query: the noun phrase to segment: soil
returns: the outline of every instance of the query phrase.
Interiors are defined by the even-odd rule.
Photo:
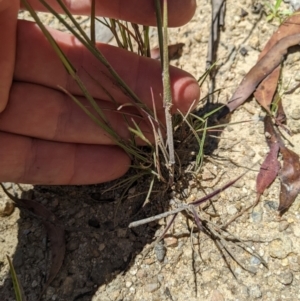
[[[62,268],[47,290],[43,300],[144,301],[164,300],[168,301],[197,300],[224,301],[243,300],[300,300],[300,197],[281,218],[278,214],[279,184],[278,179],[266,190],[257,206],[251,211],[245,213],[227,227],[228,231],[248,245],[244,249],[238,240],[224,240],[217,242],[207,235],[196,231],[196,226],[185,215],[179,214],[164,240],[153,249],[148,247],[162,232],[167,222],[165,218],[136,228],[128,229],[129,222],[160,213],[172,208],[177,204],[190,202],[211,192],[248,170],[241,180],[210,201],[209,207],[199,213],[201,218],[210,222],[213,232],[227,234],[219,228],[256,200],[255,183],[259,165],[269,151],[265,140],[263,124],[263,112],[255,100],[251,99],[231,115],[230,123],[214,141],[210,140],[202,169],[196,174],[184,171],[173,192],[166,192],[162,184],[154,187],[155,194],[144,204],[150,180],[146,179],[133,183],[127,191],[125,200],[120,201],[124,189],[115,189],[105,192],[113,183],[87,186],[38,186],[22,185],[23,195],[39,201],[54,213],[66,229],[67,250]],[[278,26],[278,21],[267,22],[265,13],[256,9],[259,5],[250,0],[233,1],[227,0],[224,25],[218,45],[217,57],[219,68],[215,78],[215,91],[214,102],[224,103],[229,99],[244,75],[255,63],[262,49]],[[51,253],[45,230],[39,220],[25,212],[15,209],[13,213],[0,219],[0,300],[10,301],[15,299],[6,256],[10,256],[23,287],[28,300],[37,300],[47,276],[51,259]],[[210,32],[211,1],[198,0],[198,9],[192,21],[184,27],[170,30],[170,43],[185,43],[182,57],[172,63],[188,71],[198,78],[205,72],[208,40]],[[300,147],[299,59],[300,51],[288,55],[284,65],[282,91],[283,104],[293,136],[288,137],[289,148],[299,153]],[[195,144],[186,144],[181,149],[192,164],[195,159]],[[9,211],[11,207],[9,199],[0,191],[1,213]],[[20,185],[5,182],[7,189],[12,193],[21,195]],[[202,87],[203,105],[209,89],[207,80]],[[45,22],[53,26],[60,27],[46,14]],[[235,261],[225,250],[231,253]]]

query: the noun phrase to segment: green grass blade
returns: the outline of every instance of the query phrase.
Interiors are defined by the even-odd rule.
[[[16,298],[16,301],[24,301],[26,300],[24,294],[22,287],[18,278],[16,272],[9,256],[6,256],[9,264],[11,277],[12,277],[13,286]]]

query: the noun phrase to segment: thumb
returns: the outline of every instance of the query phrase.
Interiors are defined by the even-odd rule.
[[[20,4],[19,5],[19,0],[0,0],[0,61],[0,112],[3,111],[7,103],[9,97],[9,93],[12,82],[13,75],[16,50],[16,38],[17,16]]]

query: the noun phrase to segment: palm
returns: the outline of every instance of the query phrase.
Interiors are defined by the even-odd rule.
[[[112,145],[113,141],[82,112],[57,86],[63,87],[80,98],[82,93],[68,74],[41,32],[34,23],[23,21],[13,21],[18,9],[17,1],[10,1],[10,7],[1,11],[1,5],[9,0],[3,0],[0,5],[0,25],[6,29],[0,31],[11,34],[0,35],[0,42],[5,39],[6,48],[0,48],[0,67],[4,65],[0,74],[0,111],[3,110],[0,116],[0,138],[2,142],[0,150],[0,180],[7,181],[52,184],[84,184],[107,181],[119,177],[127,170],[130,163],[126,154],[117,147]],[[104,110],[111,125],[124,139],[129,135],[116,110],[116,104],[112,104],[96,82],[101,82],[118,103],[128,102],[127,98],[110,80],[104,67],[82,46],[71,35],[51,30],[53,36],[75,66],[81,78],[90,92]],[[150,87],[153,89],[158,111],[162,113],[160,63],[107,45],[98,45],[101,51],[124,80],[147,105],[151,105]],[[199,90],[196,82],[190,75],[178,69],[172,68],[171,73],[174,102],[174,109],[178,108],[182,111],[186,111],[194,99],[199,98]],[[149,14],[150,6],[147,9],[143,8],[144,14],[134,14],[140,18],[148,24],[154,23],[154,14]],[[131,3],[136,8],[136,1],[132,0],[121,17],[126,19],[131,18],[132,11],[127,10]],[[83,14],[89,8],[84,5],[90,1],[77,1],[81,6],[76,8]],[[138,117],[137,121],[145,132],[150,134],[150,130],[142,119]],[[115,9],[104,3],[107,16],[114,16]],[[180,23],[186,21],[189,9],[183,18],[174,21]],[[39,2],[33,0],[30,2],[38,8]],[[5,22],[1,14],[10,18]],[[16,56],[12,51],[16,42]],[[135,113],[130,109],[126,109],[130,115]],[[194,8],[190,4],[190,11]]]

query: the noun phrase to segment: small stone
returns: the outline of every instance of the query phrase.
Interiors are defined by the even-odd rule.
[[[119,300],[120,292],[121,294],[120,290],[115,290],[110,292],[109,291],[108,297],[109,295],[110,300]]]
[[[198,32],[194,34],[194,39],[198,42],[200,43],[202,39],[203,35],[200,31],[196,31]]]
[[[278,228],[279,232],[283,232],[285,230],[289,227],[289,223],[286,221],[281,221],[279,224]]]
[[[138,279],[146,278],[148,274],[147,273],[144,269],[141,269],[137,271],[136,276]]]
[[[194,194],[190,194],[186,200],[187,203],[191,203],[192,202],[196,199],[196,195]]]
[[[282,258],[281,265],[285,267],[289,265],[289,261],[288,258],[284,258],[283,260]]]
[[[299,120],[300,118],[300,108],[295,108],[297,109],[293,109],[291,113],[291,117],[295,120]]]
[[[133,187],[128,190],[128,194],[130,195],[134,195],[136,192],[136,186]]]
[[[174,237],[167,237],[169,238],[165,238],[164,241],[166,247],[173,247],[173,248],[178,246],[178,239]]]
[[[287,236],[284,240],[280,238],[273,240],[269,245],[269,252],[271,257],[276,258],[283,259],[287,257],[292,251],[292,242]]]
[[[126,281],[125,285],[128,289],[129,288],[131,287],[133,283],[130,281]]]
[[[214,290],[212,293],[210,300],[211,301],[223,301],[225,300],[223,295],[217,290]]]
[[[153,282],[155,283],[150,283],[146,284],[144,288],[146,292],[150,292],[151,293],[159,289],[160,285],[160,283],[158,282]]]
[[[164,260],[166,253],[166,247],[164,245],[164,241],[159,241],[154,247],[154,252],[158,261],[162,262]]]
[[[31,285],[32,288],[36,288],[38,286],[38,282],[35,280],[34,279]]]
[[[75,285],[75,282],[73,278],[69,276],[67,276],[64,281],[61,287],[62,294],[65,296],[67,296],[73,293]]]
[[[237,24],[238,23],[241,21],[241,17],[239,16],[234,16],[234,20]]]
[[[278,202],[277,204],[276,202],[267,200],[266,202],[265,200],[264,206],[270,210],[277,210],[278,206]]]
[[[120,238],[126,238],[127,236],[127,230],[125,227],[124,229],[120,228],[117,230],[117,237]]]
[[[134,267],[130,269],[129,273],[134,276],[136,275],[138,271],[137,268],[138,267]]]
[[[293,134],[297,134],[300,133],[300,131],[299,122],[297,121],[293,121],[289,122],[289,127],[291,131]]]
[[[0,217],[10,216],[14,211],[15,205],[14,207],[14,203],[11,200],[7,199],[0,198]]]
[[[98,248],[99,251],[101,251],[105,249],[106,245],[103,243],[101,243]]]
[[[256,50],[259,48],[260,44],[260,40],[258,36],[256,35],[254,35],[249,41],[249,46]]]
[[[230,215],[235,215],[238,211],[236,207],[234,206],[236,205],[230,205],[228,206],[227,207],[227,213]]]
[[[262,297],[262,293],[260,287],[257,285],[253,285],[255,286],[252,286],[249,288],[249,292],[250,298],[253,297],[251,298],[257,299]]]
[[[261,264],[261,263],[260,259],[254,256],[252,256],[250,260],[250,264],[253,265],[257,265]]]
[[[253,222],[258,223],[262,221],[262,211],[253,211],[251,214],[251,218]]]
[[[77,250],[79,246],[79,242],[78,239],[73,239],[69,241],[67,245],[67,250],[69,251],[73,251]]]
[[[290,285],[292,283],[293,279],[293,273],[289,271],[285,272],[284,272],[279,275],[278,274],[277,280],[281,283],[285,285]]]

